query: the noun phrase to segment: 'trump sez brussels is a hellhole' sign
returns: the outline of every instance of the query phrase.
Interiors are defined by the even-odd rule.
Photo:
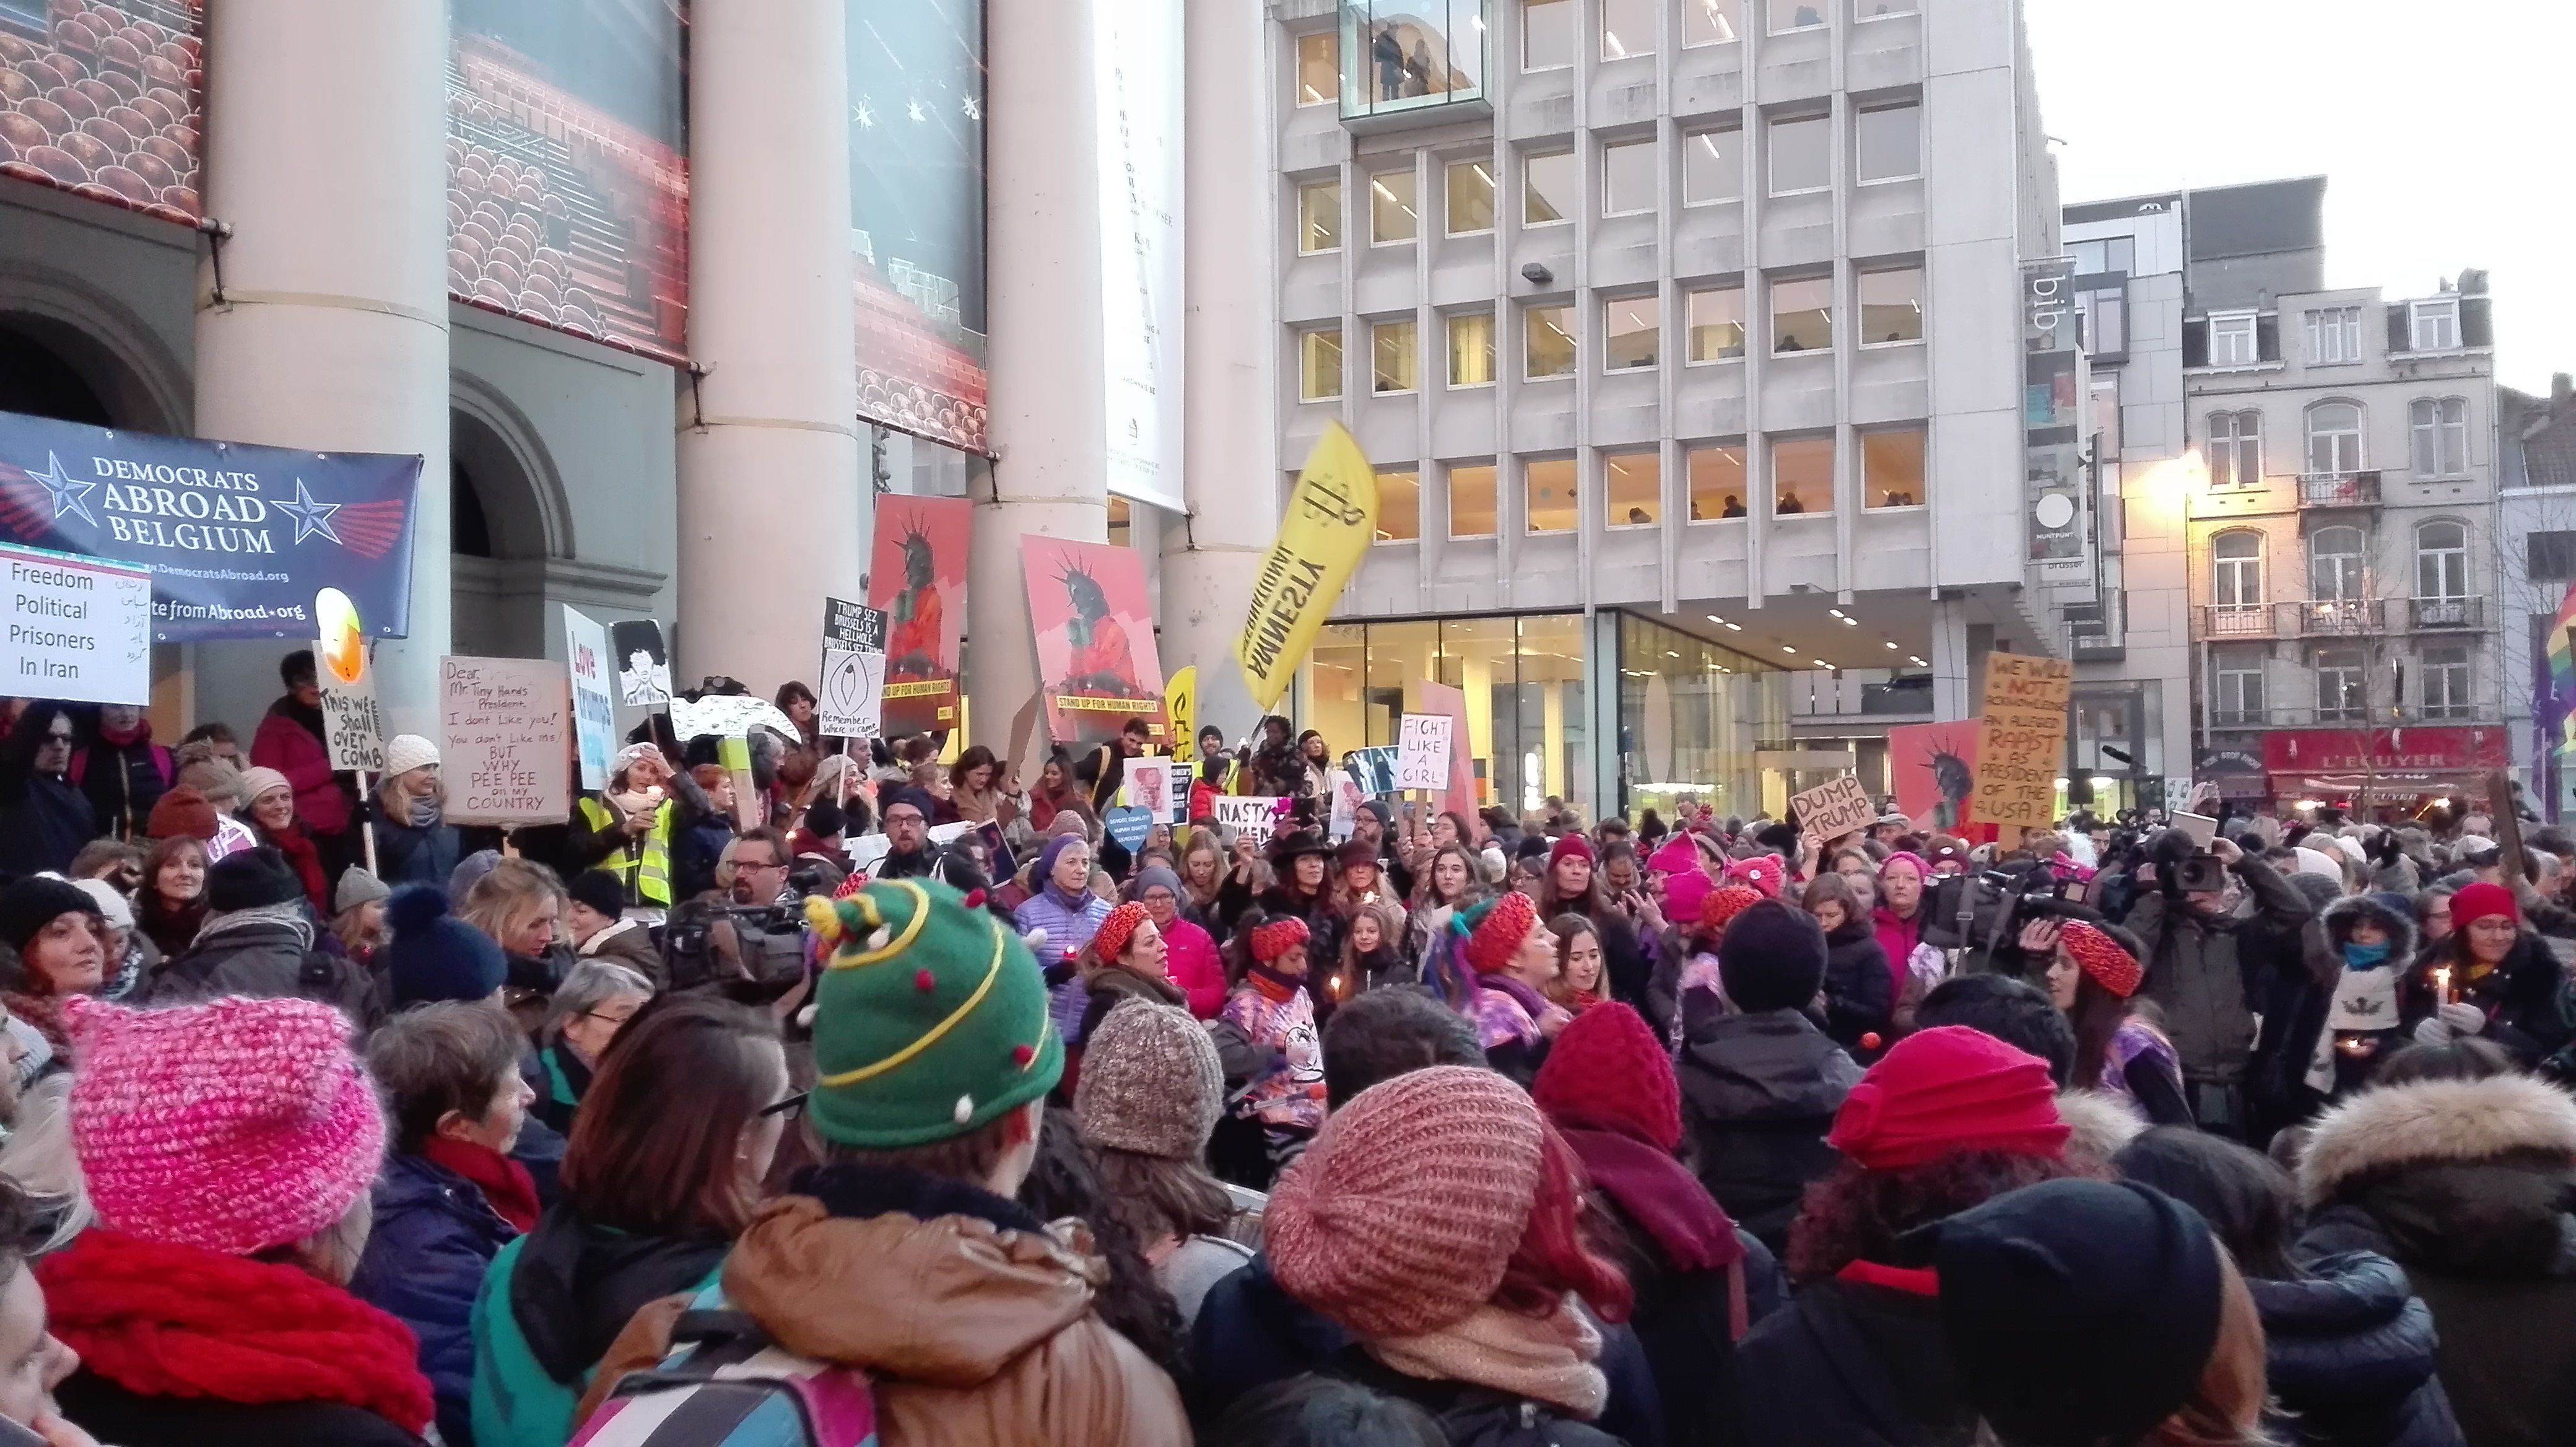
[[[143,705],[149,702],[152,582],[148,569],[34,549],[0,545],[0,584],[5,584],[5,629],[0,644],[0,693],[81,702]]]

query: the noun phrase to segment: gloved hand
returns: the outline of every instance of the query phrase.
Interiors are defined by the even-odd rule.
[[[2450,1001],[2437,1006],[2437,1015],[2457,1036],[2466,1037],[2481,1034],[2487,1022],[2486,1014],[2475,1005]]]
[[[2413,1042],[2420,1045],[2437,1046],[2449,1044],[2455,1037],[2451,1027],[2437,1014],[2421,1020],[2412,1032]]]

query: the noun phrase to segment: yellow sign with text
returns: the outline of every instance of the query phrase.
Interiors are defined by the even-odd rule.
[[[1165,698],[1166,715],[1170,730],[1170,752],[1174,757],[1187,761],[1195,761],[1197,754],[1194,738],[1198,689],[1195,665],[1188,665],[1174,671],[1166,681]]]
[[[1266,714],[1284,693],[1345,586],[1374,541],[1379,504],[1375,471],[1349,430],[1334,421],[1315,444],[1298,479],[1276,537],[1258,572],[1244,632],[1235,651],[1255,706]]]
[[[2047,828],[2053,822],[2057,784],[2062,771],[2074,670],[2071,661],[1996,651],[1988,655],[1979,725],[1975,788],[1968,805],[1969,822],[2024,828]]]

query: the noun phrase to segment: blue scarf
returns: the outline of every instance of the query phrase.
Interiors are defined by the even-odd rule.
[[[2390,944],[2363,945],[2347,942],[2342,947],[2344,962],[2347,968],[2362,970],[2378,967],[2386,963],[2392,953]]]

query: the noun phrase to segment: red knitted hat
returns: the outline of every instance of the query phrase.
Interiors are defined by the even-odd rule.
[[[1569,855],[1578,856],[1588,862],[1596,862],[1596,855],[1588,839],[1580,833],[1570,833],[1557,840],[1550,851],[1549,858],[1550,868]]]
[[[1730,883],[1742,884],[1758,890],[1764,898],[1779,899],[1785,880],[1785,866],[1778,855],[1764,854],[1733,862],[1727,869],[1727,878]]]
[[[1293,1297],[1363,1337],[1416,1336],[1461,1321],[1493,1297],[1526,1230],[1541,1172],[1543,1121],[1530,1096],[1502,1076],[1481,1068],[1442,1065],[1398,1075],[1370,1088],[1330,1115],[1314,1141],[1271,1192],[1264,1217],[1265,1248],[1275,1278]]]
[[[1114,964],[1124,955],[1138,926],[1150,918],[1141,903],[1130,901],[1117,906],[1105,917],[1095,931],[1091,941],[1093,957],[1103,965]]]
[[[2106,990],[2123,999],[2132,997],[2142,982],[2142,969],[2138,961],[2107,933],[2085,921],[2076,920],[2067,922],[2060,935],[2061,943],[2080,967]]]
[[[2452,924],[2455,930],[2465,930],[2470,923],[2482,918],[2501,917],[2519,924],[2520,918],[2513,894],[2501,885],[2480,882],[2467,885],[2456,892],[2451,901]]]
[[[1721,932],[1736,915],[1766,898],[1761,892],[1750,885],[1730,884],[1712,891],[1704,898],[1698,920],[1705,931]]]
[[[1985,1033],[1963,1026],[1940,1026],[1906,1036],[1872,1067],[1848,1095],[1826,1140],[1866,1170],[1882,1171],[1922,1165],[1954,1152],[1980,1149],[2051,1158],[2061,1155],[2070,1131],[2058,1113],[2054,1085],[2046,1063]]]
[[[1481,974],[1494,974],[1508,968],[1516,952],[1539,922],[1536,904],[1528,895],[1511,890],[1481,908],[1483,913],[1471,923],[1465,954],[1470,964]]]
[[[1250,931],[1250,947],[1255,961],[1264,964],[1273,963],[1291,949],[1306,944],[1312,935],[1303,920],[1293,915],[1267,921]]]
[[[1679,1091],[1672,1062],[1653,1030],[1632,1006],[1611,1000],[1587,1009],[1562,1031],[1536,1076],[1531,1092],[1539,1108],[1561,1128],[1605,1130],[1645,1142],[1668,1154],[1677,1150],[1682,1136]]]

